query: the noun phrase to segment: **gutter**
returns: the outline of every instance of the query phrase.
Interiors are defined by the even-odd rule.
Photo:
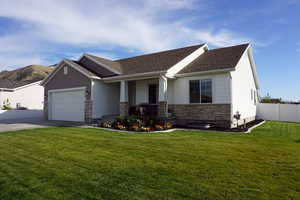
[[[126,75],[122,75],[110,77],[102,78],[103,81],[108,82],[115,82],[123,80],[133,80],[149,78],[155,77],[161,75],[163,75],[168,72],[166,71],[158,71],[154,72],[150,72],[133,74]],[[229,69],[213,70],[206,71],[200,72],[196,72],[180,74],[176,74],[175,76],[167,76],[167,78],[173,78],[189,76],[193,76],[207,74],[217,73],[221,73],[234,71],[237,69],[233,68],[227,68]]]
[[[180,77],[193,76],[207,74],[217,73],[221,73],[234,71],[237,69],[233,68],[226,68],[228,69],[212,70],[199,72],[195,72],[180,74],[175,75],[175,77]]]
[[[148,77],[158,76],[166,73],[168,71],[155,71],[157,72],[152,72],[140,73],[124,75],[114,76],[112,77],[102,78],[103,81],[110,82],[118,81],[126,79],[126,80],[135,79],[133,80],[139,79],[150,78]]]
[[[0,91],[3,92],[11,92],[15,91],[15,89],[1,88],[0,87]]]

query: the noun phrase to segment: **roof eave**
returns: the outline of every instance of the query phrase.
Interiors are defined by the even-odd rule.
[[[157,76],[166,74],[167,71],[153,71],[155,72],[138,73],[134,74],[122,75],[110,77],[102,78],[103,81],[108,82],[117,82],[123,80],[134,80],[145,79],[155,77]]]
[[[16,89],[3,88],[0,88],[0,91],[5,92],[12,92]]]
[[[224,73],[234,71],[237,69],[233,68],[228,68],[226,69],[210,70],[205,71],[193,72],[180,74],[176,74],[175,77],[183,77],[194,76],[198,75],[209,74]]]

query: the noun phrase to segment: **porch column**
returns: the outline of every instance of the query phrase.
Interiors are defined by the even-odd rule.
[[[167,118],[168,116],[168,111],[167,94],[167,78],[165,76],[161,75],[159,78],[159,101],[158,110],[158,114],[160,118]]]
[[[123,80],[120,83],[120,116],[128,116],[128,108],[129,110],[128,101],[128,82]]]

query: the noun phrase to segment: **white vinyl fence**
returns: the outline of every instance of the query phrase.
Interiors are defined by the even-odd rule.
[[[300,105],[290,104],[274,104],[262,103],[257,105],[257,117],[265,120],[279,121],[294,122],[300,122]]]
[[[17,120],[21,119],[38,118],[42,119],[43,117],[43,111],[41,110],[0,110],[0,121],[3,120],[12,120],[17,119]]]

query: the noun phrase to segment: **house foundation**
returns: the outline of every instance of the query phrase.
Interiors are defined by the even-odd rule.
[[[176,118],[177,121],[179,125],[183,125],[184,126],[188,124],[189,122],[194,121],[199,121],[215,123],[217,127],[227,128],[231,128],[231,105],[229,104],[168,104],[169,108],[171,112]]]

